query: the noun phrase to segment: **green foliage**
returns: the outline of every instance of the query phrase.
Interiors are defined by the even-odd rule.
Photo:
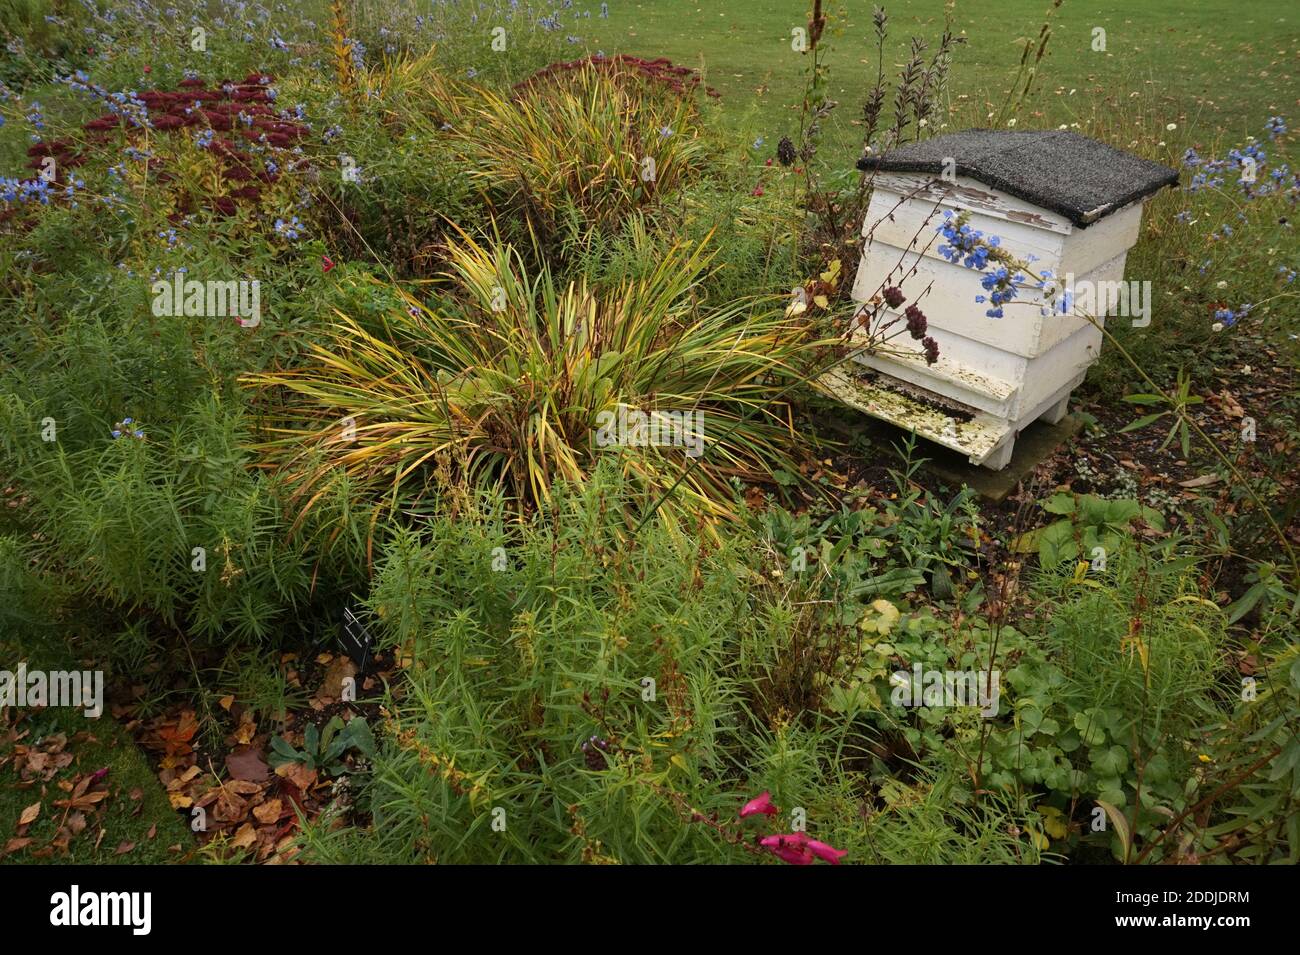
[[[490,499],[462,506],[455,520],[440,517],[423,533],[400,534],[386,550],[368,608],[386,640],[411,659],[406,686],[384,705],[391,714],[367,791],[375,822],[364,834],[310,827],[305,838],[310,856],[327,861],[554,862],[743,862],[773,859],[746,849],[756,829],[735,817],[743,802],[765,788],[780,806],[806,809],[810,834],[868,861],[878,835],[894,861],[1013,860],[1018,851],[993,807],[950,816],[937,779],[893,790],[890,805],[863,824],[864,778],[844,755],[864,746],[847,722],[785,712],[760,718],[751,707],[788,632],[784,622],[803,602],[760,572],[761,549],[743,534],[719,545],[684,535],[657,519],[629,540],[620,479],[606,465],[582,487],[559,486],[536,520],[512,526],[504,503]],[[494,570],[494,549],[502,547],[508,561]],[[978,841],[963,840],[967,827],[984,833]]]
[[[1171,828],[1174,842],[1189,856],[1226,856],[1240,862],[1297,864],[1300,860],[1300,721],[1300,644],[1295,639],[1300,626],[1300,596],[1280,579],[1271,567],[1262,567],[1252,573],[1251,609],[1260,619],[1244,649],[1256,655],[1259,664],[1250,667],[1250,675],[1239,677],[1240,696],[1229,721],[1208,726],[1211,759],[1199,792],[1208,794],[1200,799],[1214,809],[1209,826],[1192,817]],[[1241,606],[1232,611],[1231,619],[1241,616]]]
[[[471,184],[460,153],[443,124],[460,123],[471,99],[471,89],[452,82],[438,67],[433,54],[392,56],[368,75],[369,90],[364,110],[316,92],[309,99],[309,114],[331,133],[323,145],[329,161],[321,166],[313,212],[332,255],[343,261],[374,259],[392,278],[428,278],[439,269],[441,239],[459,223],[471,222],[474,212]]]
[[[1053,569],[1064,560],[1082,559],[1104,563],[1106,555],[1116,550],[1129,535],[1135,522],[1141,522],[1158,530],[1164,530],[1164,520],[1160,512],[1129,499],[1110,500],[1091,494],[1074,494],[1059,492],[1044,502],[1042,507],[1050,514],[1061,515],[1061,519],[1019,537],[1014,545],[1016,550],[1024,552],[1038,551],[1040,566]]]
[[[276,768],[291,763],[300,763],[312,770],[322,770],[335,777],[349,770],[342,758],[351,750],[355,750],[367,759],[373,759],[377,753],[375,739],[365,718],[357,716],[345,723],[340,716],[335,715],[321,727],[309,723],[305,730],[302,750],[297,749],[282,736],[272,737],[269,763]]]
[[[306,702],[263,645],[316,645],[346,598],[365,594],[375,631],[400,653],[381,726],[332,719],[271,756],[335,773],[360,769],[374,824],[351,829],[328,813],[304,834],[311,857],[325,861],[750,862],[760,825],[735,819],[742,802],[768,788],[784,811],[806,809],[811,832],[862,862],[948,864],[1071,860],[1300,862],[1300,600],[1274,545],[1300,510],[1284,476],[1228,480],[1221,500],[1179,510],[1176,538],[1138,501],[1059,493],[1044,503],[1052,522],[1012,543],[1041,565],[1024,601],[987,597],[980,577],[1014,584],[1021,562],[981,563],[1002,551],[971,492],[936,488],[909,449],[888,482],[801,510],[748,510],[756,486],[794,488],[805,474],[796,391],[807,326],[776,314],[793,287],[817,273],[830,299],[849,291],[870,184],[844,157],[968,125],[1064,125],[1173,166],[1188,146],[1224,156],[1224,126],[1264,91],[1285,102],[1281,69],[1205,101],[1199,73],[1168,69],[1158,97],[1040,79],[1047,32],[1030,33],[1010,90],[1001,58],[971,57],[951,104],[946,80],[958,37],[934,17],[907,43],[887,45],[888,18],[823,7],[810,57],[757,58],[752,35],[788,46],[789,10],[747,10],[747,25],[710,40],[710,80],[728,92],[720,109],[618,69],[542,67],[626,42],[693,64],[712,13],[676,0],[545,26],[527,5],[496,7],[508,54],[472,4],[337,4],[308,0],[216,24],[205,0],[170,5],[10,0],[0,5],[0,174],[27,177],[34,102],[43,103],[40,136],[85,146],[74,196],[0,208],[0,636],[11,656],[67,639],[150,715],[182,695],[203,715],[229,692],[267,722]],[[1229,159],[1225,186],[1165,192],[1149,201],[1128,275],[1158,279],[1153,330],[1119,321],[1107,329],[1151,378],[1138,387],[1109,340],[1089,384],[1106,405],[1126,393],[1169,448],[1191,455],[1195,382],[1239,364],[1276,365],[1270,340],[1296,331],[1286,163],[1294,133],[1265,142],[1278,187],[1245,200]],[[191,68],[205,80],[273,73],[277,110],[301,111],[310,131],[291,148],[255,147],[280,169],[226,217],[210,201],[228,189],[222,157],[189,134],[121,129],[90,145],[80,128],[102,105],[52,79],[80,67],[106,89],[175,89]],[[262,280],[262,327],[150,314],[149,284],[182,266],[194,278]],[[707,457],[695,462],[679,447],[599,448],[600,414],[618,410],[704,410]],[[998,671],[998,709],[896,702],[901,673]],[[1299,409],[1287,398],[1256,414],[1266,440],[1241,451],[1286,473]],[[876,27],[861,114],[837,108],[833,91],[863,52],[835,36]],[[121,772],[148,790],[145,816],[115,821],[128,836],[168,809],[142,760],[126,758]],[[1041,0],[1015,0],[1007,16],[969,20],[961,36],[1003,43],[1008,19],[1040,14]],[[1213,62],[1249,66],[1250,32],[1225,20]],[[1131,38],[1154,35],[1168,2],[1134,7]],[[208,23],[208,53],[198,61],[183,40],[188,22]],[[1053,59],[1081,69],[1087,45],[1052,44]],[[209,861],[240,861],[245,854],[216,838],[203,851]],[[684,480],[644,529],[637,523],[686,470]],[[296,215],[304,237],[290,240],[273,223]],[[0,823],[28,805],[0,794]],[[48,713],[32,725],[39,736],[62,728]],[[894,0],[896,24],[921,5]],[[358,440],[337,441],[350,417]]]
[[[292,618],[288,612],[306,600],[310,572],[304,556],[285,542],[281,513],[269,481],[246,470],[247,457],[238,444],[242,435],[217,413],[216,404],[205,398],[189,423],[168,432],[139,421],[146,430],[144,439],[104,437],[74,451],[42,441],[40,408],[11,404],[4,423],[11,434],[26,436],[16,458],[30,498],[23,513],[39,535],[38,560],[83,594],[120,606],[147,608],[164,622],[206,637],[224,636],[245,641],[271,640]]]
[[[1107,571],[1078,578],[1067,571],[1045,571],[1033,595],[1055,609],[1042,641],[1026,646],[1009,642],[1007,653],[1016,662],[1003,675],[1010,720],[988,728],[982,747],[986,786],[1028,795],[1042,792],[1043,829],[1070,845],[1105,846],[1118,858],[1129,860],[1172,818],[1191,804],[1208,744],[1201,727],[1206,722],[1230,714],[1221,686],[1227,625],[1221,610],[1201,597],[1192,563],[1171,555],[1145,552],[1129,542],[1108,554]],[[1098,826],[1102,813],[1110,817],[1114,809],[1127,820],[1128,840],[1115,824]]]
[[[1146,406],[1170,405],[1166,410],[1144,415],[1121,429],[1121,433],[1146,427],[1167,416],[1172,418],[1173,424],[1158,449],[1162,451],[1172,443],[1175,437],[1179,437],[1181,453],[1185,459],[1191,454],[1191,432],[1187,417],[1189,408],[1202,404],[1204,399],[1190,393],[1192,379],[1183,369],[1178,372],[1177,390],[1167,398],[1161,395],[1141,393],[1125,396],[1125,402]]]

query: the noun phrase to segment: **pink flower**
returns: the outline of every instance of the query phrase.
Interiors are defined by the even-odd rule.
[[[739,817],[743,819],[753,815],[761,814],[775,816],[779,810],[772,802],[770,792],[765,790],[757,797],[746,803],[740,811]]]
[[[322,256],[322,265],[323,271],[327,273],[334,267],[335,263],[327,256]]]
[[[764,191],[763,186],[760,184],[756,185],[751,194],[756,197],[764,195]]]
[[[806,833],[793,833],[789,834],[768,836],[761,839],[759,844],[771,851],[785,862],[796,865],[810,865],[818,858],[831,864],[838,865],[842,857],[847,854],[847,850],[838,850],[827,844],[810,838]]]

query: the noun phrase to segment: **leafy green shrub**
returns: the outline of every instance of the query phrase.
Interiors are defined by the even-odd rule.
[[[1045,572],[1034,593],[1035,601],[1051,609],[1051,619],[1042,636],[1026,641],[1013,632],[1000,635],[1009,665],[1001,680],[1011,702],[1002,706],[1003,718],[983,728],[966,749],[968,759],[978,744],[982,786],[1027,795],[1042,792],[1040,833],[1071,845],[1106,847],[1122,860],[1135,858],[1134,846],[1151,839],[1168,820],[1188,805],[1210,742],[1200,727],[1208,720],[1225,719],[1230,711],[1220,682],[1227,639],[1223,611],[1200,596],[1198,583],[1189,561],[1126,542],[1108,555],[1107,570],[1080,577],[1068,567]]]
[[[1049,514],[1062,515],[1060,519],[1020,537],[1015,543],[1015,549],[1028,552],[1037,550],[1041,567],[1054,568],[1063,561],[1081,559],[1105,564],[1105,555],[1117,549],[1130,533],[1132,523],[1139,521],[1159,530],[1164,529],[1164,520],[1160,512],[1129,499],[1106,499],[1094,494],[1074,494],[1059,492],[1044,502],[1043,507]]]
[[[375,822],[365,831],[332,830],[327,818],[304,836],[311,858],[330,861],[413,862],[747,862],[773,859],[754,847],[755,824],[736,819],[743,802],[766,789],[780,807],[805,810],[810,835],[847,851],[852,861],[948,861],[980,855],[1010,862],[1018,853],[1003,813],[995,807],[950,815],[938,779],[894,788],[889,801],[874,813],[857,760],[841,758],[863,745],[847,722],[787,712],[756,721],[749,703],[765,669],[753,656],[789,609],[786,587],[761,574],[761,547],[744,533],[720,545],[679,533],[657,518],[632,538],[622,482],[609,464],[580,486],[556,485],[548,505],[532,520],[519,525],[499,497],[463,501],[419,532],[402,532],[386,548],[368,604],[375,628],[408,662],[385,707],[389,714],[366,793]]]
[[[12,402],[6,409],[5,426],[17,434],[31,435],[20,449],[18,477],[27,496],[20,517],[39,534],[38,560],[82,593],[125,608],[145,608],[170,626],[182,626],[200,636],[266,641],[282,634],[292,609],[306,601],[310,579],[305,556],[284,542],[285,528],[274,491],[266,479],[248,473],[238,430],[224,422],[211,404],[195,413],[190,425],[159,433],[146,422],[129,422],[142,436],[104,437],[77,450],[46,446],[40,435],[41,413]]]
[[[27,80],[46,79],[58,69],[67,69],[70,63],[80,63],[85,59],[79,43],[90,17],[84,5],[73,0],[7,0],[0,8],[0,82],[18,85]]]
[[[365,109],[318,93],[310,98],[309,115],[324,117],[316,124],[321,140],[317,148],[327,157],[314,188],[313,219],[320,227],[331,253],[343,259],[372,258],[400,278],[427,278],[442,266],[440,243],[455,223],[472,222],[471,187],[449,129],[460,123],[474,96],[474,87],[451,82],[436,66],[432,54],[388,58],[368,75],[369,91]]]

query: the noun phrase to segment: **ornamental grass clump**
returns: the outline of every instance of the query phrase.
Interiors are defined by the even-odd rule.
[[[698,123],[697,107],[690,95],[645,78],[638,70],[587,67],[568,69],[528,83],[511,96],[483,90],[481,103],[470,111],[469,121],[457,130],[471,176],[495,210],[521,216],[543,240],[554,234],[564,218],[575,213],[584,226],[607,234],[616,231],[634,211],[652,209],[702,172],[705,150]]]
[[[532,272],[509,244],[480,244],[467,236],[449,244],[445,291],[426,305],[403,295],[404,305],[377,321],[339,313],[304,365],[250,376],[246,381],[264,390],[265,461],[290,482],[305,512],[332,483],[345,478],[361,493],[397,509],[436,490],[440,466],[473,483],[498,486],[525,511],[548,499],[556,480],[582,480],[601,456],[615,456],[629,482],[649,497],[677,485],[672,507],[688,504],[709,520],[736,515],[734,479],[767,481],[775,468],[790,471],[797,442],[783,398],[806,346],[803,326],[768,299],[743,299],[717,308],[698,304],[698,285],[707,278],[711,256],[704,243],[661,246],[640,229],[641,256],[657,265],[598,291],[581,278],[563,285],[548,267]],[[690,434],[673,432],[689,421]]]

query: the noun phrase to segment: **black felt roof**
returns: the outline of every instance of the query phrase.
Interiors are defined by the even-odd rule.
[[[1025,131],[970,129],[907,145],[880,156],[866,156],[858,161],[858,169],[891,172],[942,173],[947,158],[955,161],[957,175],[965,175],[1043,208],[1060,213],[1082,228],[1178,180],[1176,170],[1141,158],[1070,131]]]

